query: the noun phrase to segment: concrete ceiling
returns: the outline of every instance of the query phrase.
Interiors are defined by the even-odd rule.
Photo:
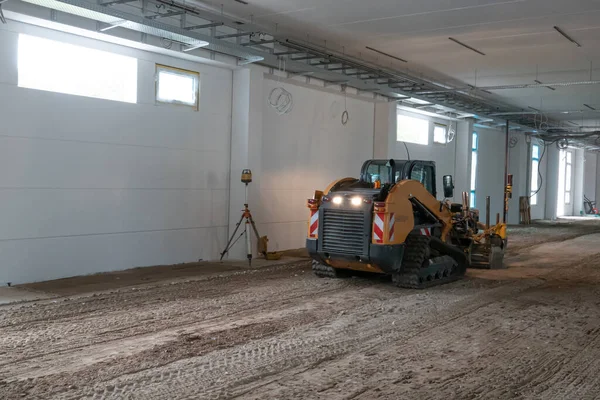
[[[459,86],[465,85],[490,86],[542,82],[554,82],[600,80],[600,0],[372,0],[368,2],[361,0],[247,0],[247,5],[234,0],[202,2],[226,12],[314,44],[338,50],[402,70],[420,73]],[[555,91],[546,88],[499,90],[493,92],[499,99],[524,108],[532,107],[551,113],[552,118],[600,124],[600,113],[588,109],[585,104],[600,110],[600,85],[557,87]],[[368,46],[409,61],[404,63],[368,50]],[[582,45],[578,47],[557,32],[553,26],[558,26]],[[450,41],[450,36],[486,54],[481,55]],[[566,114],[561,111],[573,111]]]

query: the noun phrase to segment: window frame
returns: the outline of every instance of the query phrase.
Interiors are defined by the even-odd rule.
[[[471,170],[470,193],[470,208],[476,208],[476,191],[477,171],[478,163],[477,165],[478,157],[479,137],[477,132],[473,132],[472,135],[471,158]],[[474,165],[473,160],[476,160]]]
[[[396,141],[424,146],[428,146],[430,144],[431,126],[431,121],[427,119],[404,114],[397,112],[396,119],[397,124],[396,129]],[[421,121],[425,123],[427,127],[426,132],[423,136],[426,140],[419,142],[403,139],[400,138],[400,128],[399,119],[402,118],[406,118]]]
[[[540,155],[540,145],[533,143],[531,153],[531,165],[530,188],[530,205],[537,205],[538,192],[540,188],[539,185],[539,181]],[[533,188],[533,184],[534,176],[537,183],[537,187]],[[537,168],[534,168],[535,163],[537,163]],[[537,156],[535,155],[536,153],[535,149],[537,149]]]
[[[444,146],[448,144],[448,125],[446,125],[438,123],[434,123],[433,126],[433,143],[439,145],[444,145]],[[436,128],[443,128],[444,130],[444,142],[436,141],[436,137],[435,132]]]
[[[161,105],[173,105],[191,108],[195,111],[199,111],[200,85],[200,73],[198,72],[156,63],[155,66],[155,103]],[[194,92],[195,100],[194,104],[177,100],[168,100],[159,98],[160,78],[160,74],[162,71],[173,74],[188,77],[192,77],[195,81],[195,85]]]
[[[435,172],[435,167],[431,163],[425,162],[414,162],[410,169],[410,179],[415,180],[422,184],[426,189],[429,192],[436,197],[436,188],[435,181],[436,177]],[[417,168],[421,168],[421,179],[414,179],[413,174]],[[424,182],[424,176],[428,176],[428,182]],[[428,183],[430,187],[425,186]]]
[[[99,49],[91,45],[85,45],[74,43],[68,40],[61,40],[24,33],[18,33],[17,54],[17,86],[21,88],[82,97],[133,104],[138,103],[139,60],[135,57],[124,55],[117,52]],[[52,52],[52,59],[46,62],[41,58],[48,57],[48,52]],[[39,51],[41,46],[44,51]]]
[[[573,153],[569,150],[565,150],[565,171],[564,194],[564,198],[563,200],[565,205],[571,205],[573,200],[572,191],[573,193],[573,184],[572,180],[573,168],[572,161],[573,163]]]

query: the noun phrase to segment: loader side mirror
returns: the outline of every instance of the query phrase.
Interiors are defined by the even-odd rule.
[[[444,197],[446,198],[450,198],[454,196],[454,188],[453,179],[452,175],[447,175],[443,176],[443,187]]]

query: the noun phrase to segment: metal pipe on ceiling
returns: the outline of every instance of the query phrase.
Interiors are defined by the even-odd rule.
[[[587,81],[576,81],[562,82],[542,83],[538,83],[507,85],[488,86],[474,87],[473,86],[461,88],[457,88],[444,90],[434,91],[424,91],[417,93],[422,95],[424,94],[447,93],[466,91],[475,90],[496,90],[519,89],[526,89],[544,87],[550,86],[554,87],[559,86],[567,86],[590,85],[595,85],[600,84],[600,80],[591,80]]]
[[[335,71],[335,69],[352,71],[361,70],[360,74],[368,75],[372,79],[377,79],[380,93],[391,98],[407,97],[414,88],[415,99],[419,99],[419,90],[444,93],[448,89],[447,85],[434,82],[421,77],[417,77],[342,55],[294,41],[269,34],[273,41],[289,51],[298,50],[309,55],[321,55],[342,66],[337,68],[331,68],[292,61],[288,61],[288,70],[294,72],[306,71],[313,72],[317,78],[329,81],[338,80],[348,77],[348,85],[360,90],[369,89],[374,85]],[[158,37],[165,37],[193,46],[204,40],[210,44],[207,49],[243,59],[240,63],[257,62],[270,67],[276,67],[280,59],[269,50],[245,47],[240,44],[224,41],[208,35],[204,35],[172,25],[164,24],[135,15],[126,13],[83,0],[24,0],[28,2],[94,19],[98,13],[112,14],[112,20],[108,15],[106,20],[101,18],[101,22],[114,23],[114,18],[135,20],[133,24],[125,24],[124,28],[136,30]],[[452,94],[436,97],[438,104],[460,112],[460,108],[467,109],[487,110],[494,109],[504,112],[512,111],[513,107],[472,95]],[[194,0],[189,0],[183,4],[174,0],[152,0],[186,12],[199,17],[212,24],[221,23],[233,29],[240,26],[239,20],[209,12],[192,6],[200,4]],[[261,32],[265,30],[251,23],[243,22],[244,31],[234,35],[247,35],[251,32]],[[69,11],[78,7],[84,7],[88,12],[81,14]],[[414,85],[409,89],[402,84]],[[390,85],[391,81],[400,83]],[[383,80],[389,83],[378,83]]]

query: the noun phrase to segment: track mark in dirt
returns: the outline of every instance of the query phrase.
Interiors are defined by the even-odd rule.
[[[483,307],[481,303],[495,302],[498,298],[540,282],[529,281],[518,287],[502,286],[488,291],[488,296],[483,297],[476,293],[467,300],[446,295],[440,290],[440,298],[432,298],[418,293],[395,300],[399,303],[425,303],[424,307],[434,310],[424,314],[410,315],[406,321],[398,321],[399,316],[388,312],[375,312],[373,303],[357,308],[352,315],[344,315],[324,326],[312,327],[299,338],[296,333],[281,334],[275,339],[254,342],[240,349],[233,349],[211,353],[204,357],[197,357],[179,361],[168,366],[122,377],[73,395],[78,396],[87,396],[100,392],[104,398],[127,397],[133,393],[148,398],[156,398],[174,396],[178,398],[225,398],[236,395],[238,391],[249,390],[244,386],[257,384],[266,377],[279,374],[290,369],[341,357],[350,352],[359,350],[379,352],[378,348],[426,332],[433,325],[457,320],[458,316],[472,313]],[[371,323],[364,328],[354,322],[356,314],[371,316]],[[432,307],[435,303],[440,303],[437,310]],[[457,302],[463,306],[456,307]]]
[[[286,398],[319,399],[416,399],[446,400],[450,398],[513,399],[593,398],[600,390],[600,292],[600,260],[594,246],[600,235],[574,238],[571,244],[529,247],[527,255],[532,262],[547,257],[536,269],[521,267],[471,274],[466,280],[422,291],[400,290],[385,282],[365,279],[319,280],[299,265],[214,278],[120,289],[109,293],[0,307],[0,361],[14,361],[0,367],[0,377],[11,379],[0,382],[0,398],[78,399],[83,398],[102,399],[133,398],[158,399],[241,398],[245,399]],[[560,236],[577,235],[583,231],[560,227]]]

